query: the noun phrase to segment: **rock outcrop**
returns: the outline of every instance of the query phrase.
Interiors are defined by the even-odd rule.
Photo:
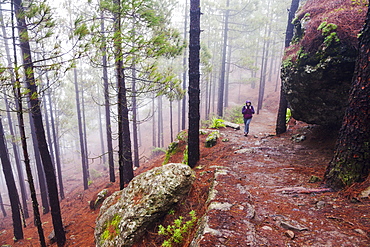
[[[195,178],[195,173],[188,165],[171,163],[151,170],[141,174],[134,178],[125,189],[116,192],[106,199],[101,207],[99,216],[96,221],[95,236],[96,246],[131,246],[137,239],[141,237],[147,228],[154,222],[167,213],[169,209],[185,195],[188,193]]]
[[[340,126],[348,100],[349,92],[357,54],[357,37],[362,27],[367,9],[365,4],[352,1],[340,1],[326,0],[321,2],[308,0],[298,13],[294,21],[295,27],[295,37],[287,49],[282,65],[282,74],[283,88],[294,118],[312,124],[317,124],[327,126]]]

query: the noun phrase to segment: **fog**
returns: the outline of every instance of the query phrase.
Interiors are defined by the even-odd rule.
[[[80,140],[76,99],[75,83],[78,83],[83,135],[86,141],[85,145],[91,182],[102,176],[108,176],[107,129],[105,106],[102,55],[107,55],[107,67],[111,128],[116,174],[118,174],[117,85],[114,64],[114,49],[112,39],[112,17],[105,12],[104,18],[107,43],[106,52],[101,52],[104,39],[98,35],[100,28],[100,13],[97,9],[97,1],[92,1],[91,6],[84,2],[48,1],[52,8],[50,15],[56,22],[50,29],[47,25],[40,28],[35,20],[41,20],[41,14],[28,19],[30,32],[29,40],[35,65],[35,71],[44,124],[50,150],[56,163],[54,143],[54,136],[58,143],[65,194],[76,186],[83,186],[82,174]],[[220,80],[223,75],[226,83],[223,103],[224,115],[219,118],[226,118],[238,111],[248,98],[257,107],[261,79],[265,78],[266,89],[263,95],[264,99],[277,98],[280,86],[279,75],[280,63],[283,51],[286,23],[290,1],[252,0],[230,0],[229,8],[226,1],[201,1],[201,77],[200,81],[201,95],[201,110],[202,128],[206,125],[205,120],[217,115],[218,93]],[[147,56],[149,52],[158,52],[148,44],[155,33],[137,19],[133,20],[122,19],[122,26],[126,29],[123,33],[127,39],[122,46],[125,55],[121,58],[124,62],[130,120],[133,123],[133,98],[136,98],[136,120],[138,132],[138,150],[132,145],[132,150],[138,152],[140,164],[150,161],[154,150],[159,148],[165,150],[169,143],[175,140],[176,134],[187,127],[187,107],[183,109],[183,99],[188,106],[187,87],[187,39],[183,50],[176,56]],[[1,50],[1,86],[0,107],[9,156],[12,163],[14,176],[19,188],[19,178],[15,163],[14,151],[11,144],[10,121],[15,130],[14,140],[21,151],[15,101],[11,82],[15,65],[15,58],[13,54],[17,54],[17,67],[23,63],[19,51],[19,39],[15,38],[17,50],[13,51],[10,7],[3,4],[4,23],[0,46]],[[168,17],[168,24],[160,27],[177,30],[181,39],[188,38],[189,20],[186,16],[189,1],[162,1],[153,9]],[[39,188],[31,133],[29,111],[25,109],[24,114],[26,134],[33,174],[38,195]],[[6,209],[10,212],[8,194],[3,172],[0,172],[0,190]],[[225,31],[225,16],[227,9],[229,17],[227,45],[223,43]],[[23,83],[26,72],[21,72],[21,85],[24,96],[28,93]],[[277,104],[274,100],[265,100],[265,104],[261,106],[261,110],[277,105],[268,106],[270,102]],[[133,45],[134,42],[146,42],[147,47]],[[5,39],[8,43],[10,64],[7,58]],[[226,49],[226,60],[222,61],[222,49]],[[225,62],[226,73],[221,75],[221,67]],[[27,109],[27,98],[22,96],[23,105]],[[132,144],[134,140],[132,123],[130,127]],[[81,32],[72,37],[74,30]],[[51,116],[55,127],[53,133]],[[137,83],[133,92],[133,81]],[[88,34],[82,34],[85,27]],[[5,97],[9,100],[6,106]],[[10,110],[10,119],[7,114]]]

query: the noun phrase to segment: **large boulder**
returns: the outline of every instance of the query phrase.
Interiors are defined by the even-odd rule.
[[[115,192],[105,200],[101,207],[99,215],[96,221],[95,236],[96,246],[130,246],[143,235],[145,231],[150,225],[168,212],[175,203],[188,193],[195,178],[195,173],[188,165],[171,163],[154,169],[139,175],[132,180],[125,189]]]
[[[295,29],[295,36],[290,46],[286,49],[282,65],[282,77],[283,89],[289,103],[294,118],[308,123],[329,126],[340,126],[348,100],[352,77],[353,76],[358,44],[357,37],[363,25],[367,8],[365,4],[352,1],[342,1],[326,0],[320,1],[308,0],[298,13],[294,21]]]

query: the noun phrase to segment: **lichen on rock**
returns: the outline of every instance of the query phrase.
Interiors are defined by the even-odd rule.
[[[328,0],[320,2],[308,0],[296,15],[295,23],[295,36],[290,46],[286,49],[282,64],[282,77],[283,89],[292,111],[292,116],[296,119],[307,123],[328,126],[340,126],[348,100],[350,87],[357,55],[357,48],[358,44],[357,37],[364,22],[367,6],[360,4],[354,4],[350,1],[334,1]]]
[[[95,236],[96,246],[131,246],[139,238],[143,235],[147,227],[164,215],[177,202],[188,193],[195,178],[195,173],[188,165],[171,163],[151,170],[141,174],[134,178],[125,189],[114,193],[104,201],[98,217],[96,221]]]

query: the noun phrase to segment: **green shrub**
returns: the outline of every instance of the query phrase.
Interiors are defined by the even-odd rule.
[[[214,131],[208,135],[206,139],[205,146],[206,147],[212,147],[216,145],[217,141],[217,140],[220,136],[220,135],[219,131]]]
[[[288,123],[291,117],[291,112],[290,108],[287,108],[286,115],[286,123]]]
[[[328,23],[325,21],[323,21],[319,26],[317,29],[318,31],[322,30],[322,34],[325,38],[324,39],[324,43],[327,47],[328,46],[334,42],[339,42],[340,40],[338,37],[336,32],[335,32],[338,26],[336,24],[332,23]]]
[[[166,227],[165,227],[161,225],[160,224],[158,234],[168,236],[168,239],[163,242],[162,245],[164,247],[171,247],[175,243],[182,243],[183,240],[186,234],[190,233],[189,232],[193,227],[197,221],[196,212],[193,210],[189,212],[191,219],[185,222],[184,221],[184,217],[180,216],[178,217],[180,218],[175,219],[173,224]]]
[[[187,141],[188,137],[188,132],[186,130],[182,130],[184,131],[179,132],[176,137],[177,140],[182,141]]]
[[[183,159],[182,163],[187,165],[188,163],[188,146],[186,146],[186,147],[183,154]]]
[[[178,150],[178,146],[179,142],[177,141],[170,143],[167,149],[164,161],[163,160],[163,165],[167,164],[169,161],[169,160],[173,154],[175,154]]]
[[[212,120],[212,122],[210,126],[209,127],[209,128],[213,128],[217,129],[222,127],[226,127],[225,123],[224,125],[224,120],[222,119],[218,119],[220,118],[213,117]]]
[[[241,112],[242,107],[238,106],[237,106],[230,108],[226,109],[225,114],[225,119],[230,122],[238,124],[242,124],[243,122],[243,116]]]

